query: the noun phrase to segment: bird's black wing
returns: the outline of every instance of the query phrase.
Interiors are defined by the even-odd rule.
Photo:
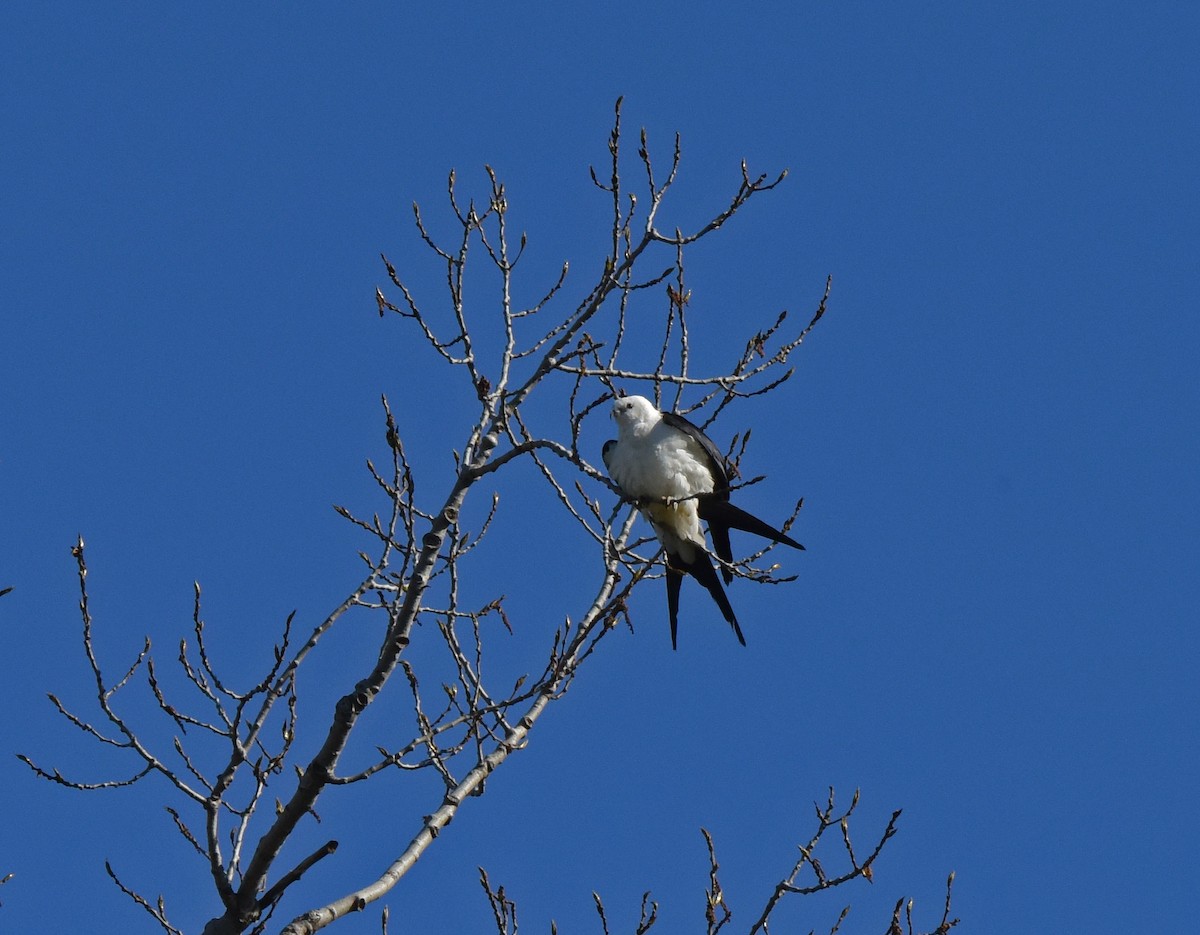
[[[618,443],[617,439],[610,439],[605,441],[602,447],[602,459],[605,465],[606,469],[611,470],[610,460],[612,455],[613,450]]]
[[[674,413],[663,412],[662,417],[667,425],[686,434],[697,442],[707,456],[707,466],[713,478],[713,493],[701,498],[698,506],[702,509],[705,498],[715,501],[728,501],[731,478],[736,475],[736,470],[703,431],[684,417]],[[713,545],[713,551],[722,562],[721,572],[726,583],[731,583],[733,575],[729,567],[733,560],[728,525],[708,523]]]
[[[731,583],[733,576],[730,566],[733,560],[729,529],[734,528],[803,550],[804,546],[768,524],[730,503],[729,485],[737,470],[721,453],[703,431],[685,418],[673,413],[663,413],[663,419],[670,426],[690,436],[698,442],[707,455],[708,466],[713,475],[714,492],[698,496],[698,514],[708,525],[714,553],[722,561],[721,572],[726,583]]]
[[[684,417],[670,412],[662,412],[662,419],[670,427],[682,432],[697,441],[707,456],[709,470],[712,474],[714,491],[718,493],[724,491],[727,497],[731,479],[736,474],[736,470],[703,431]]]
[[[698,500],[698,516],[708,524],[715,543],[721,537],[728,542],[728,530],[733,527],[804,551],[804,546],[782,532],[717,495],[702,495]]]

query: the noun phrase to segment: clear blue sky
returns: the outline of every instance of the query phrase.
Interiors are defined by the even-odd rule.
[[[45,691],[90,712],[69,545],[87,537],[100,653],[115,672],[149,633],[165,666],[189,623],[192,580],[204,584],[208,625],[226,658],[262,652],[289,610],[311,624],[357,580],[359,540],[329,505],[381,508],[361,463],[383,452],[378,394],[393,398],[430,490],[442,490],[462,405],[399,321],[376,315],[381,252],[437,285],[409,227],[413,199],[437,218],[448,169],[482,197],[487,162],[507,181],[513,224],[528,232],[534,271],[572,260],[577,289],[600,260],[606,205],[586,174],[603,161],[614,99],[625,94],[627,128],[646,126],[662,160],[679,129],[685,156],[672,216],[687,224],[728,200],[744,157],[754,170],[792,173],[690,260],[693,326],[711,352],[785,308],[803,317],[833,274],[831,310],[798,355],[799,374],[769,405],[769,419],[746,406],[716,434],[755,425],[750,465],[770,478],[746,496],[768,518],[802,494],[804,555],[781,557],[800,579],[781,589],[735,585],[746,650],[691,589],[679,653],[670,652],[660,588],[642,589],[636,634],[616,633],[568,696],[392,894],[394,931],[486,931],[491,919],[473,868],[507,885],[529,930],[596,931],[590,891],[604,895],[614,928],[631,931],[643,889],[662,901],[661,932],[694,931],[703,921],[704,825],[714,833],[737,929],[744,930],[810,830],[812,799],[863,789],[862,838],[896,806],[905,814],[870,886],[790,907],[783,928],[827,930],[845,900],[856,906],[843,931],[882,932],[894,900],[911,895],[925,924],[935,923],[947,872],[957,870],[955,909],[967,932],[1170,932],[1193,928],[1200,763],[1197,609],[1198,315],[1198,11],[1185,3],[616,3],[315,6],[11,3],[0,16],[0,176],[0,588],[0,689],[7,714],[0,768],[6,815],[0,840],[0,927],[7,931],[156,931],[103,875],[109,857],[131,885],[164,895],[175,922],[194,932],[217,908],[202,867],[172,835],[161,786],[89,797],[36,782],[12,754],[21,751],[87,779],[131,771],[55,721]],[[396,785],[384,796],[325,802],[319,835],[346,843],[311,879],[313,902],[333,897],[402,850],[433,799]],[[573,608],[569,556],[545,547],[516,495],[487,588],[510,591],[535,644]],[[333,684],[362,669],[352,642],[316,676]],[[559,563],[536,594],[526,581],[543,560]],[[333,930],[378,932],[373,910]]]

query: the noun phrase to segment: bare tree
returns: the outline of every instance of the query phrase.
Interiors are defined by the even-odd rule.
[[[717,231],[753,198],[776,187],[785,176],[754,175],[742,164],[741,180],[729,201],[694,231],[660,231],[658,213],[680,170],[678,136],[665,174],[656,169],[643,130],[634,163],[643,177],[635,191],[625,184],[619,100],[605,170],[591,178],[612,204],[608,253],[593,279],[569,300],[567,264],[528,306],[515,303],[513,286],[527,239],[511,237],[506,187],[489,167],[487,204],[462,203],[454,172],[447,182],[451,238],[436,238],[414,204],[415,231],[446,276],[447,303],[430,303],[384,258],[390,289],[375,293],[380,317],[394,315],[445,363],[445,381],[468,380],[475,408],[465,414],[453,472],[442,479],[411,464],[396,415],[383,399],[388,453],[385,466],[367,462],[386,509],[369,517],[338,508],[372,543],[363,576],[327,617],[303,633],[289,616],[259,681],[237,689],[220,675],[208,643],[196,586],[191,641],[180,641],[176,679],[188,697],[168,688],[146,641],[131,665],[116,678],[103,672],[95,650],[83,539],[75,545],[84,649],[94,677],[99,717],[79,717],[52,695],[57,711],[93,740],[126,753],[133,766],[126,777],[86,783],[23,758],[40,777],[76,789],[96,791],[155,779],[174,795],[168,810],[176,829],[211,878],[221,909],[204,928],[205,935],[263,932],[286,895],[302,904],[302,877],[338,846],[332,839],[297,859],[297,832],[324,798],[387,773],[419,772],[438,777],[438,794],[386,871],[331,902],[305,911],[281,929],[287,935],[312,933],[384,896],[436,839],[468,797],[483,794],[485,780],[524,744],[549,705],[561,700],[608,633],[627,619],[631,589],[663,573],[656,540],[639,537],[636,515],[580,443],[621,386],[641,387],[658,402],[708,426],[735,400],[764,397],[791,377],[789,359],[824,312],[830,283],[819,290],[807,324],[790,332],[786,312],[747,337],[722,374],[693,374],[684,260],[687,248]],[[497,627],[531,633],[510,623],[502,594],[471,604],[463,579],[487,577],[473,561],[498,512],[500,476],[522,464],[534,467],[561,508],[562,522],[592,554],[594,586],[561,610],[548,646],[523,645],[527,673],[513,679],[492,674],[489,651]],[[298,677],[333,629],[352,614],[378,619],[381,641],[330,711],[323,741],[307,762],[296,762]],[[751,931],[767,931],[772,912],[785,894],[812,892],[864,877],[895,828],[895,815],[868,857],[858,861],[849,842],[849,810],[836,814],[831,790],[827,806],[817,808],[819,829],[790,874],[779,883]],[[168,749],[154,749],[118,702],[140,672],[175,735]],[[404,741],[363,737],[359,720],[384,691],[409,698],[412,730]],[[829,876],[812,852],[823,833],[840,826],[850,866]],[[483,265],[494,291],[485,311],[468,305],[464,292],[469,263]],[[712,867],[707,930],[717,932],[729,919],[709,838]],[[127,886],[109,865],[112,880],[168,932],[175,933],[161,898],[149,899]],[[500,932],[516,928],[515,907],[482,876]],[[765,549],[736,563],[736,574],[763,582],[784,580],[760,563]],[[347,770],[344,757],[352,741],[375,749],[373,760]],[[666,295],[663,313],[631,315],[633,303],[653,301],[652,289]],[[735,464],[746,447],[745,435],[728,450]],[[645,902],[641,932],[653,925],[654,909]],[[814,882],[798,882],[806,867]]]
[[[748,930],[748,935],[769,935],[771,919],[781,900],[788,895],[806,896],[833,889],[860,878],[872,881],[873,866],[888,840],[896,833],[900,811],[894,812],[870,853],[860,861],[851,842],[850,819],[860,800],[857,790],[849,806],[841,812],[836,808],[834,790],[830,787],[825,804],[813,803],[818,826],[807,842],[799,845],[800,855],[786,875],[777,883]],[[713,838],[706,829],[701,829],[707,848],[709,867],[709,882],[705,893],[704,916],[706,935],[716,935],[733,922],[733,911],[719,880],[719,870]],[[503,886],[494,887],[486,871],[480,868],[480,881],[491,907],[498,935],[518,935],[518,905],[506,894]],[[913,902],[901,899],[896,903],[886,935],[915,935],[912,917]],[[838,860],[841,868],[831,873],[827,871],[817,851],[827,831],[832,828],[840,829],[841,854],[824,855],[824,860]],[[658,905],[648,892],[643,894],[635,935],[646,935],[658,921]],[[954,877],[952,872],[946,882],[946,895],[941,920],[927,935],[945,935],[958,924],[958,919],[951,917],[951,896]],[[609,935],[610,931],[605,905],[599,894],[594,892],[593,898],[603,933]],[[848,905],[841,909],[829,929],[830,935],[835,935],[851,911]]]

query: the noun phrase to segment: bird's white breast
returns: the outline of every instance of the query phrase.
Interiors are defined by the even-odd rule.
[[[705,453],[692,438],[660,421],[648,432],[642,435],[628,434],[619,440],[612,453],[610,474],[626,495],[636,499],[679,501],[671,504],[650,503],[643,506],[643,510],[659,532],[679,541],[704,544],[695,495],[713,491],[713,477],[706,463]]]

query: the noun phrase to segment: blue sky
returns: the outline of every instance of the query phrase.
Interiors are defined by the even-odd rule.
[[[163,893],[176,924],[195,932],[217,907],[203,870],[172,835],[162,787],[84,796],[36,782],[12,754],[18,750],[87,779],[130,770],[55,722],[46,691],[88,712],[70,544],[86,536],[101,657],[115,672],[150,634],[165,665],[190,624],[192,580],[201,581],[213,644],[248,676],[287,613],[315,622],[357,582],[359,538],[329,506],[381,509],[362,461],[384,454],[379,394],[391,397],[427,489],[442,490],[469,402],[397,321],[376,315],[381,251],[432,294],[440,280],[410,229],[414,199],[438,228],[447,170],[482,198],[489,163],[507,183],[512,223],[529,233],[530,295],[568,258],[579,290],[602,258],[607,205],[586,172],[604,163],[614,99],[624,94],[626,129],[645,126],[664,165],[677,129],[685,157],[667,224],[692,225],[728,201],[744,157],[755,171],[791,173],[688,259],[697,360],[718,361],[730,342],[788,310],[803,318],[834,275],[829,312],[797,355],[797,377],[759,409],[746,405],[713,429],[720,441],[753,424],[751,509],[768,518],[807,498],[797,534],[809,552],[780,558],[799,580],[782,588],[732,588],[749,646],[743,650],[697,592],[686,589],[680,651],[670,652],[661,588],[645,586],[635,602],[636,633],[615,632],[572,690],[391,895],[392,916],[413,931],[488,930],[476,865],[504,883],[530,929],[596,932],[590,892],[600,891],[615,927],[631,930],[644,889],[662,902],[662,932],[701,925],[706,867],[701,825],[713,832],[736,927],[745,930],[811,830],[811,801],[862,788],[861,837],[903,807],[901,827],[868,885],[785,909],[785,930],[828,929],[847,900],[855,907],[842,931],[881,932],[896,898],[915,897],[919,921],[936,924],[947,872],[956,870],[955,909],[969,933],[1183,931],[1191,921],[1200,765],[1196,557],[1200,395],[1197,391],[1197,12],[1186,4],[628,4],[457,5],[454,10],[360,3],[324,8],[44,3],[2,13],[0,308],[0,588],[0,689],[8,718],[0,776],[9,807],[0,842],[0,922],[7,931],[65,931],[102,919],[115,931],[155,929],[104,877],[108,857],[132,886]],[[481,569],[480,592],[509,591],[531,646],[540,646],[589,578],[516,489],[503,515],[501,546]],[[401,851],[434,799],[426,786],[328,800],[314,838],[344,841],[282,918],[338,895]],[[349,637],[314,676],[318,687],[357,677],[367,645]],[[333,931],[378,932],[370,911]]]

